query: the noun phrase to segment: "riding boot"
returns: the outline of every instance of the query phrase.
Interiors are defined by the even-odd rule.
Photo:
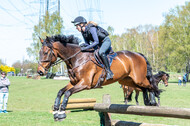
[[[106,75],[106,80],[113,79],[113,75],[114,75],[112,71],[110,69],[110,65],[108,59],[109,58],[107,58],[105,53],[102,53],[101,56],[101,58],[105,66],[106,71],[107,75],[106,73],[107,77]]]

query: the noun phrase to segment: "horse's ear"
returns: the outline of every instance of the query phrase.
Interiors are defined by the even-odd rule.
[[[45,41],[39,37],[41,43],[43,43]]]
[[[50,42],[50,40],[48,36],[46,36],[46,42]]]

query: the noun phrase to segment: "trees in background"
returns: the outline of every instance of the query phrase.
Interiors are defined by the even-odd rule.
[[[158,26],[158,27],[150,25],[147,25],[135,27],[130,29],[126,29],[126,32],[119,36],[118,35],[110,34],[111,36],[110,37],[112,41],[112,45],[115,51],[123,50],[127,50],[137,52],[143,53],[148,59],[153,67],[154,72],[155,71],[162,70],[166,71],[183,72],[190,72],[190,29],[190,2],[186,2],[185,6],[179,6],[175,8],[170,10],[165,16],[165,20],[162,25]],[[108,31],[112,31],[111,33],[115,30],[114,29],[110,27],[108,27]]]
[[[38,64],[34,62],[27,60],[22,61],[24,62],[16,61],[15,64],[14,62],[12,66],[15,68],[15,74],[18,75],[18,73],[23,74],[21,75],[28,74],[35,74],[36,73]]]
[[[173,9],[171,9],[169,13],[165,15],[165,22],[160,27],[160,34],[159,38],[160,42],[160,45],[162,45],[162,52],[164,52],[165,56],[162,56],[162,59],[166,65],[166,68],[171,71],[179,71],[183,70],[187,72],[189,72],[190,66],[190,22],[190,2],[186,2],[185,6],[179,6]]]
[[[45,40],[46,36],[51,36],[55,35],[60,34],[64,27],[63,26],[63,21],[61,17],[60,17],[58,12],[54,12],[53,14],[49,14],[47,11],[46,14],[43,18],[38,24],[34,26],[34,33],[32,34],[33,40],[33,42],[30,47],[27,48],[27,52],[29,56],[30,57],[34,60],[33,61],[37,63],[39,60],[39,51],[41,48],[41,43],[39,39],[39,37]],[[61,66],[56,66],[50,70],[55,71],[57,71],[58,67],[60,67]],[[37,69],[37,65],[35,63],[35,70]],[[29,63],[30,66],[33,63]],[[34,68],[33,69],[34,71]]]
[[[149,60],[155,69],[153,70],[157,71],[158,67],[159,66],[157,61],[158,59],[158,50],[159,46],[158,33],[158,28],[151,25],[147,25],[143,26],[139,26],[134,28],[128,29],[125,30],[127,31],[120,36],[116,35],[111,35],[110,40],[111,38],[113,49],[116,51],[123,50],[127,50],[135,52],[139,52],[145,55]]]
[[[58,12],[54,12],[53,14],[49,14],[47,11],[46,14],[43,18],[39,23],[40,24],[35,25],[34,28],[34,33],[32,35],[33,39],[33,43],[27,48],[27,52],[29,56],[30,57],[36,61],[37,63],[39,56],[39,51],[41,48],[41,43],[39,39],[40,36],[43,39],[47,37],[45,36],[52,36],[57,34],[61,34],[61,30],[64,28],[63,25],[63,21],[61,17],[60,17]]]

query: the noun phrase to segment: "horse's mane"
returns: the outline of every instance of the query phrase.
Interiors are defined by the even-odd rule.
[[[160,71],[156,74],[154,75],[158,77],[164,75],[162,74],[166,74],[169,78],[169,74],[168,74],[163,71]]]
[[[79,45],[80,40],[78,39],[80,38],[76,37],[73,35],[65,36],[67,35],[57,35],[49,37],[48,37],[44,40],[50,42],[54,42],[58,41],[64,45],[66,45],[68,43],[72,44]]]

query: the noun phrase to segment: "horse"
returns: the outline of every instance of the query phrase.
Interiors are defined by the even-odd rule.
[[[138,99],[139,93],[141,90],[139,88],[135,88],[123,85],[122,86],[122,87],[124,95],[124,101],[126,105],[128,101],[129,103],[132,99],[131,96],[132,98],[132,94],[135,89],[136,95],[135,94],[136,105],[139,105]],[[168,86],[169,74],[168,74],[163,71],[159,71],[158,73],[154,75],[155,81],[158,86],[158,83],[162,80],[166,88]],[[158,105],[160,105],[160,97],[158,97]]]
[[[88,90],[97,88],[111,84],[118,81],[121,85],[125,85],[133,87],[139,87],[143,92],[144,104],[147,105],[156,106],[157,104],[154,96],[159,96],[160,91],[155,83],[153,78],[152,69],[149,63],[146,58],[138,53],[133,52],[124,50],[125,51],[118,51],[116,56],[112,63],[111,68],[114,74],[113,79],[105,80],[105,75],[102,81],[101,76],[105,74],[105,69],[99,66],[96,61],[94,55],[95,52],[91,50],[87,51],[81,51],[78,38],[72,35],[67,36],[63,35],[50,36],[50,37],[46,36],[46,39],[40,39],[42,46],[39,52],[39,61],[37,70],[38,74],[42,76],[46,74],[51,66],[56,64],[59,58],[65,62],[70,80],[70,81],[64,88],[60,89],[55,100],[54,107],[54,111],[53,113],[55,121],[63,121],[66,117],[65,112],[69,97],[73,94],[84,90]],[[63,101],[60,108],[59,102],[64,94]],[[148,91],[150,95],[148,97]],[[98,83],[101,82],[101,85]]]

